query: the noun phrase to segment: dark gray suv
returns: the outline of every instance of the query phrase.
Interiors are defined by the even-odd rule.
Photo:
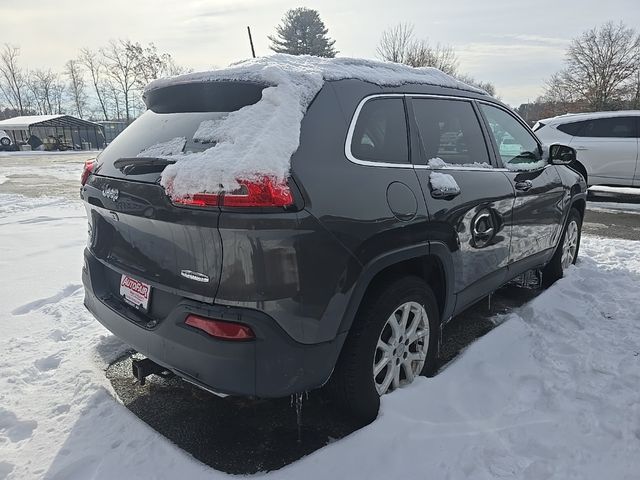
[[[243,182],[240,190],[216,195],[194,195],[186,201],[172,200],[158,180],[171,160],[138,156],[147,145],[179,137],[192,138],[201,121],[259,102],[264,85],[250,82],[194,82],[154,89],[144,96],[148,110],[108,146],[95,163],[86,164],[81,192],[88,213],[89,239],[83,271],[86,306],[105,327],[151,360],[137,376],[167,370],[205,389],[226,394],[277,398],[327,385],[335,400],[365,421],[376,417],[380,396],[412,382],[416,376],[436,372],[441,326],[462,310],[526,271],[538,271],[545,285],[554,282],[577,258],[586,196],[586,182],[571,167],[576,151],[557,144],[545,150],[525,123],[509,109],[491,97],[468,90],[416,84],[384,87],[356,79],[327,81],[308,107],[301,125],[300,145],[291,159],[290,176],[285,185],[275,185],[267,178]],[[186,149],[204,148],[188,140]]]

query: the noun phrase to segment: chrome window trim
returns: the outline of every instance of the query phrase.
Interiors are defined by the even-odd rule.
[[[445,168],[433,168],[427,165],[417,165],[410,163],[402,163],[380,162],[359,159],[354,156],[351,151],[351,146],[354,130],[361,111],[367,101],[377,98],[403,98],[407,97],[445,99],[471,102],[478,101],[478,99],[460,96],[429,94],[411,93],[407,94],[395,93],[386,93],[382,94],[375,94],[364,97],[359,103],[353,115],[350,123],[344,148],[345,155],[350,162],[358,165],[391,168],[399,168],[424,169],[438,171],[444,171],[448,170],[457,171],[478,171],[507,172],[512,171],[506,168],[498,168],[492,165],[491,168],[465,166],[454,164]],[[491,102],[484,102],[493,105],[495,105]]]
[[[478,171],[501,172],[507,172],[512,171],[506,168],[499,168],[492,166],[490,168],[484,167],[467,166],[458,164],[447,164],[452,166],[450,166],[439,168],[434,168],[427,165],[414,165],[414,169],[423,169],[446,172],[447,171]]]

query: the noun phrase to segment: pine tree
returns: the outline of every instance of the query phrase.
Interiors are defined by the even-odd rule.
[[[282,23],[276,27],[276,36],[267,36],[272,43],[270,47],[274,52],[296,55],[310,55],[324,57],[335,57],[337,52],[334,48],[335,41],[327,36],[328,30],[320,18],[318,11],[302,7],[288,10],[283,18]]]

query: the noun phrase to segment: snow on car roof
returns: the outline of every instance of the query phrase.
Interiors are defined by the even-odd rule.
[[[428,84],[486,94],[483,90],[468,85],[434,68],[415,68],[395,63],[349,58],[326,58],[277,54],[239,62],[224,69],[207,72],[193,73],[155,81],[147,85],[146,92],[174,85],[221,81],[249,81],[265,84],[261,100],[200,127],[199,136],[204,132],[213,146],[201,152],[171,155],[177,162],[163,170],[161,183],[173,197],[180,197],[202,192],[218,193],[238,189],[237,179],[254,179],[265,175],[283,181],[289,174],[291,156],[298,149],[301,122],[308,106],[327,80],[357,79],[385,86],[395,86],[405,84]]]
[[[453,88],[486,94],[484,90],[469,85],[456,79],[433,67],[416,68],[401,64],[383,61],[344,57],[328,58],[300,55],[275,54],[233,63],[229,67],[210,71],[190,73],[156,80],[147,85],[145,91],[178,84],[233,80],[242,81],[253,81],[275,86],[282,82],[284,76],[291,80],[309,77],[316,81],[325,80],[357,79],[385,86],[394,86],[411,83],[432,85]]]
[[[553,117],[551,117],[539,120],[539,122],[547,124],[550,123],[561,123],[567,121],[577,121],[594,119],[599,118],[603,118],[623,116],[640,116],[640,110],[621,110],[619,111],[584,112],[582,113],[569,113]]]

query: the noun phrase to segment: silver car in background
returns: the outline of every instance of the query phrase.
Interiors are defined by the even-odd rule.
[[[12,140],[4,130],[0,130],[0,151],[5,149],[9,149],[10,148],[12,144]]]
[[[532,129],[544,144],[561,143],[573,147],[577,152],[577,160],[575,168],[583,174],[589,186],[594,185],[640,186],[640,171],[638,164],[640,127],[640,110],[628,111],[602,112],[563,115],[538,121]]]

